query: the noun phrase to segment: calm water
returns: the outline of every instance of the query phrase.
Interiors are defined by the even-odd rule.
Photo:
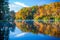
[[[9,39],[10,40],[60,40],[60,38],[52,37],[47,35],[39,34],[35,34],[31,33],[27,32],[29,33],[23,32],[16,27],[15,32],[10,32]],[[19,36],[18,37],[18,35],[19,35]]]
[[[42,34],[35,34],[28,32],[23,32],[19,29],[16,27],[15,31],[13,32],[10,31],[9,38],[9,40],[60,40],[60,38],[58,38],[46,35]],[[60,0],[44,0],[46,1],[42,0],[37,0],[39,1],[35,0],[36,1],[30,0],[25,1],[27,0],[22,1],[24,0],[14,0],[16,1],[12,0],[13,1],[10,0],[10,3],[19,2],[25,3],[27,5],[32,6],[37,4],[40,5],[46,4],[54,2],[60,2]],[[16,9],[21,10],[18,8],[22,7],[17,5],[18,7],[17,6],[15,10],[15,6],[14,8],[12,7],[11,9],[14,9],[16,12]],[[29,22],[26,23],[31,24],[31,22],[27,23]],[[32,3],[32,1],[33,1],[33,2]],[[14,3],[14,5],[15,5],[15,4]]]
[[[29,32],[23,32],[19,29],[16,27],[14,32],[11,32],[10,30],[9,39],[10,40],[60,40],[60,38],[50,36],[42,34],[36,34]],[[25,22],[31,25],[33,23],[31,22]]]

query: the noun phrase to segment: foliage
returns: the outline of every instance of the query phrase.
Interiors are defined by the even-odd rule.
[[[52,36],[58,36],[59,38],[60,34],[58,33],[60,33],[60,29],[58,30],[58,25],[59,27],[60,28],[60,24],[59,26],[60,22],[59,23],[60,18],[60,10],[59,12],[60,8],[60,5],[59,7],[60,3],[60,2],[55,2],[57,3],[52,3],[48,5],[41,6],[37,6],[27,7],[23,8],[16,13],[16,20],[22,20],[22,22],[20,24],[16,22],[17,27],[21,29],[23,31],[28,32],[39,33],[48,34]],[[25,22],[27,20],[32,20],[28,22]],[[33,19],[34,21],[31,23],[30,23]],[[24,19],[25,21],[23,21]],[[42,21],[41,22],[41,20],[42,20]],[[52,20],[52,21],[51,22],[51,20]],[[58,34],[59,34],[59,35],[58,35]]]

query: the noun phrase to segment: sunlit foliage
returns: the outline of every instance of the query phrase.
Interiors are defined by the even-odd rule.
[[[16,20],[23,20],[20,22],[15,22],[18,28],[25,32],[29,32],[38,33],[49,34],[47,35],[53,36],[60,37],[60,24],[59,26],[60,22],[60,2],[55,2],[57,3],[53,3],[46,5],[41,6],[37,6],[27,7],[23,8],[16,13]],[[25,21],[23,21],[24,19]],[[28,21],[26,21],[27,19]],[[29,20],[30,20],[31,21],[29,21]],[[33,20],[33,21],[32,22],[32,20]]]

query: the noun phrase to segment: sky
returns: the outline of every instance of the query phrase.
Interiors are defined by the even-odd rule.
[[[39,5],[49,4],[55,2],[60,2],[60,0],[9,0],[9,5],[10,11],[13,10],[16,12],[20,10],[21,8],[25,7],[29,7],[37,5],[41,6]],[[36,34],[29,33],[23,32],[19,29],[16,27],[15,32],[11,32],[11,30],[9,36],[10,40],[27,40],[28,37],[28,40],[41,40],[39,39],[44,40],[60,40],[60,38],[58,38],[47,36],[45,34],[45,36],[41,34],[36,35]]]
[[[9,5],[10,11],[13,10],[16,12],[22,8],[24,7],[28,7],[37,5],[41,6],[40,5],[48,4],[54,2],[60,2],[60,0],[9,0]]]

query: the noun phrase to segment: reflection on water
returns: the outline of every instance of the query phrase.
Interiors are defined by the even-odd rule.
[[[23,32],[16,27],[15,31],[14,32],[10,32],[10,33],[9,37],[10,35],[9,39],[12,40],[60,40],[60,38],[58,38],[46,35],[40,34],[34,34],[29,32],[27,33],[28,32]],[[18,37],[16,37],[17,35]],[[19,35],[20,36],[18,36],[18,35]]]
[[[1,40],[8,40],[9,38],[10,29],[12,32],[13,32],[15,28],[15,23],[13,22],[1,21],[0,22],[0,36]]]
[[[28,21],[23,20],[21,21],[15,21],[17,27],[24,32],[30,32],[35,33],[39,34],[37,33],[47,34],[51,36],[60,37],[60,24],[59,26],[60,22],[55,22],[49,23],[51,22],[47,22],[41,21],[43,22],[39,21],[34,21],[30,20],[32,21],[28,20]]]
[[[60,4],[59,2],[55,3],[54,3],[42,6],[35,6],[29,7],[25,7],[18,11],[15,16],[16,16],[16,20],[15,18],[16,21],[15,21],[17,28],[24,32],[30,32],[34,34],[39,35],[37,34],[49,35],[51,38],[52,36],[55,37],[60,37],[60,24],[59,26],[60,22],[60,11],[59,13],[60,8],[59,4]],[[23,34],[24,36],[22,37],[25,37],[24,39],[19,39],[21,40],[25,40],[25,39],[27,37],[28,36],[24,33],[23,33],[18,35],[22,35]],[[33,40],[40,40],[42,39],[38,39],[42,37],[42,36],[38,37],[38,35],[36,39],[34,38]],[[49,40],[48,37],[49,39],[48,35],[47,38],[48,39],[45,39],[47,37],[45,35],[43,38],[45,38],[42,40],[44,40],[44,39],[47,40]],[[33,36],[29,34],[32,39],[34,36],[32,37]],[[30,38],[28,39],[28,37],[26,40],[28,40],[30,39],[31,40]],[[53,39],[50,39],[50,40],[51,40]],[[55,39],[54,38],[54,40],[55,40]],[[57,38],[57,40],[58,40],[58,39]]]
[[[43,22],[33,21],[26,21],[22,20],[24,21],[15,21],[17,27],[16,28],[14,32],[11,32],[10,30],[9,39],[10,40],[60,40],[60,33],[59,35],[60,29],[59,30],[60,26],[60,24],[59,26],[60,22],[47,23]],[[49,37],[49,35],[50,35],[50,36]]]

